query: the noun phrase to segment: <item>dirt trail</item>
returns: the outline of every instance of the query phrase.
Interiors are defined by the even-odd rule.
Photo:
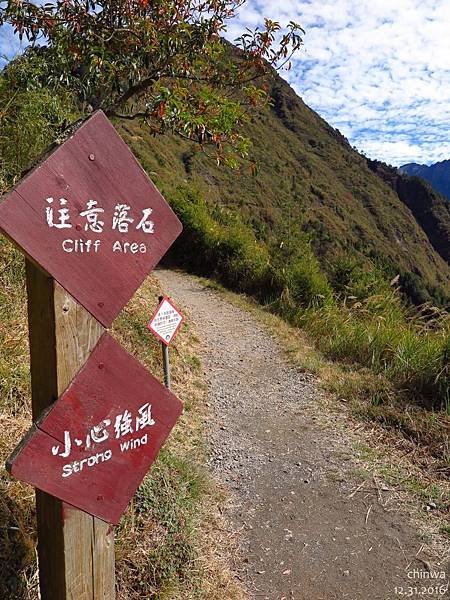
[[[279,346],[251,315],[229,304],[217,294],[205,288],[195,279],[183,274],[161,270],[156,272],[166,292],[187,308],[205,344],[203,360],[209,387],[209,400],[214,414],[210,424],[211,462],[215,473],[230,489],[234,500],[230,518],[237,530],[241,530],[243,561],[236,569],[248,588],[250,598],[277,600],[385,600],[405,597],[442,598],[448,594],[426,588],[448,582],[424,580],[427,569],[423,553],[416,559],[422,544],[405,515],[395,510],[387,511],[379,501],[380,490],[370,481],[361,486],[352,469],[352,449],[342,434],[317,418],[317,399],[322,394],[313,377],[289,365]]]

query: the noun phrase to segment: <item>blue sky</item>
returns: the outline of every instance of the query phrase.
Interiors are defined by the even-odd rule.
[[[238,23],[229,28],[228,36],[232,39],[242,26],[257,27],[262,21],[262,17],[267,16],[283,23],[293,20],[299,22],[306,30],[304,49],[298,54],[291,71],[281,75],[288,80],[304,101],[347,137],[353,145],[371,157],[378,158],[396,166],[409,162],[430,163],[450,158],[450,0],[277,0],[249,0],[240,10]]]
[[[2,26],[0,29],[0,67],[5,63],[5,58],[11,58],[16,54],[20,52],[23,47],[18,38],[13,35],[13,31],[11,27],[7,26]]]
[[[430,163],[450,158],[450,0],[277,0],[248,0],[239,10],[238,18],[229,24],[227,37],[234,40],[247,26],[253,28],[262,24],[264,15],[286,24],[290,19],[299,22],[306,30],[304,49],[298,53],[291,71],[282,73],[307,104],[343,133],[357,148],[371,157],[381,159],[395,165],[411,162]],[[3,27],[0,31],[0,55],[10,55],[20,50],[20,43]]]

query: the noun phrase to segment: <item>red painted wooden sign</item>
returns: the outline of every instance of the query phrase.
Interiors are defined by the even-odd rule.
[[[105,333],[94,350],[90,358],[64,393],[41,420],[35,424],[8,461],[8,467],[12,475],[72,505],[113,524],[118,522],[127,505],[182,411],[181,402],[119,345],[109,334]]]
[[[177,218],[104,114],[99,110],[40,165],[31,172],[0,204],[0,229],[9,237],[32,259],[42,267],[81,304],[105,326],[109,326],[123,307],[180,233],[182,226]]]
[[[175,305],[171,299],[165,296],[158,306],[150,321],[147,326],[150,331],[161,341],[168,346],[177,334],[184,318],[181,312]]]

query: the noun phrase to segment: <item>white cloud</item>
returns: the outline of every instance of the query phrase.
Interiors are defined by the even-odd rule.
[[[262,16],[268,16],[283,23],[292,20],[299,22],[306,30],[304,50],[297,56],[292,70],[283,74],[290,82],[305,102],[346,135],[352,143],[367,154],[397,165],[408,161],[432,162],[450,157],[450,39],[448,32],[450,25],[450,2],[446,0],[280,0],[276,3],[266,0],[248,0],[239,14],[239,23],[234,24],[228,35],[232,38],[245,26],[253,27],[262,23]]]

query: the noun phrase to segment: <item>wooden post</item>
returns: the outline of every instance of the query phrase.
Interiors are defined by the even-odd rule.
[[[38,490],[36,494],[39,571],[41,595],[42,600],[113,600],[115,596],[114,551],[114,531],[107,523]],[[60,396],[86,361],[104,331],[104,327],[79,304],[55,281],[28,259],[26,263],[32,391],[33,420],[37,419],[46,408]]]

